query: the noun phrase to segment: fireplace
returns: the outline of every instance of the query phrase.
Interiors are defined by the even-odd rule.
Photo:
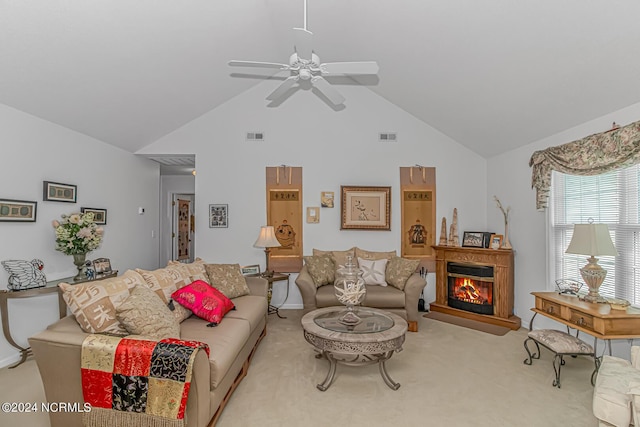
[[[494,315],[493,300],[493,266],[485,266],[473,265],[450,262],[447,265],[448,291],[448,306],[467,311],[480,314]]]
[[[436,253],[436,300],[430,303],[430,310],[478,321],[506,327],[515,330],[520,329],[521,319],[513,314],[514,302],[514,250],[441,246],[433,246]]]

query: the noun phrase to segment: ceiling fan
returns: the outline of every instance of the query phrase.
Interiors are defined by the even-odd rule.
[[[341,75],[376,75],[379,69],[378,64],[373,61],[320,63],[319,57],[314,52],[312,48],[313,33],[307,30],[307,0],[304,0],[304,28],[293,28],[295,52],[289,57],[289,64],[232,60],[227,63],[231,66],[248,67],[273,68],[291,72],[290,76],[271,93],[265,98],[270,101],[275,101],[281,97],[297,83],[308,81],[315,88],[319,91],[332,103],[337,106],[343,103],[345,99],[338,91],[334,89],[324,76]]]

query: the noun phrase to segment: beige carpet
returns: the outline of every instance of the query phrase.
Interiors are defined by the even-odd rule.
[[[486,323],[451,315],[439,312],[432,311],[423,315],[423,317],[440,321],[488,333],[499,336],[502,336],[512,330],[505,327]]]
[[[539,426],[578,427],[594,427],[598,424],[591,411],[592,387],[589,382],[594,363],[587,358],[568,359],[562,370],[562,389],[553,388],[552,354],[542,348],[542,358],[530,366],[522,364],[526,354],[522,344],[526,336],[525,328],[499,336],[420,317],[418,333],[408,333],[403,351],[394,355],[387,364],[391,377],[402,385],[399,390],[393,391],[385,385],[376,366],[358,367],[339,366],[334,384],[324,393],[314,387],[325,378],[328,365],[326,361],[315,359],[313,350],[303,337],[300,325],[301,310],[282,311],[287,319],[269,316],[268,333],[258,350],[248,374],[234,394],[218,422],[217,427],[288,426],[292,427],[344,425],[357,426],[474,426],[535,427]],[[44,397],[34,361],[30,360],[14,370],[0,369],[0,401],[42,401]],[[0,413],[0,426],[48,427],[48,418],[41,413],[12,415]]]

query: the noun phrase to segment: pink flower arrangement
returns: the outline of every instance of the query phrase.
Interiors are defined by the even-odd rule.
[[[68,255],[73,255],[87,253],[98,248],[102,240],[104,231],[102,227],[97,226],[94,220],[94,215],[91,211],[86,213],[73,213],[69,215],[65,214],[61,215],[62,221],[52,220],[52,226],[54,227],[56,235],[56,250],[60,251]]]

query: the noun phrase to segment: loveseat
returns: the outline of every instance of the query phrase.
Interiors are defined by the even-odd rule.
[[[304,257],[304,264],[295,281],[302,296],[304,312],[308,312],[317,308],[341,305],[336,296],[333,284],[337,277],[337,270],[346,263],[349,256],[364,272],[366,295],[361,305],[367,307],[377,308],[397,314],[406,320],[408,324],[408,331],[418,332],[418,303],[420,295],[426,284],[425,280],[416,271],[419,265],[419,260],[409,260],[397,256],[395,251],[382,252],[368,251],[357,247],[342,251],[328,251],[313,249],[313,255]]]
[[[640,346],[631,346],[631,361],[613,356],[604,355],[598,371],[594,388],[593,403],[593,412],[601,427],[606,426],[627,427],[631,424],[640,426]]]
[[[214,425],[235,388],[247,373],[251,359],[259,343],[266,333],[268,281],[259,277],[246,277],[245,294],[231,299],[236,308],[225,314],[215,327],[208,320],[204,320],[182,307],[170,314],[181,318],[179,325],[179,339],[199,341],[209,345],[210,355],[202,350],[196,350],[184,419],[186,427],[201,427]],[[47,402],[57,402],[84,403],[81,372],[81,350],[83,342],[90,333],[83,330],[89,327],[88,320],[80,312],[63,318],[29,339],[43,383]],[[65,296],[69,309],[74,313],[72,306],[86,295],[122,288],[122,282],[132,296],[134,287],[144,283],[160,295],[171,295],[177,288],[192,280],[203,280],[207,278],[202,273],[204,263],[198,260],[200,265],[190,264],[191,271],[176,274],[176,270],[184,270],[184,267],[159,269],[154,271],[130,270],[118,278],[91,282],[90,289],[73,297]],[[83,413],[59,411],[49,413],[51,427],[65,427],[82,426]],[[102,307],[120,304],[118,311],[124,305],[122,298],[114,298],[113,292],[109,301],[102,299]],[[67,286],[65,293],[78,291],[77,287],[85,284]],[[169,301],[169,306],[176,303]]]

